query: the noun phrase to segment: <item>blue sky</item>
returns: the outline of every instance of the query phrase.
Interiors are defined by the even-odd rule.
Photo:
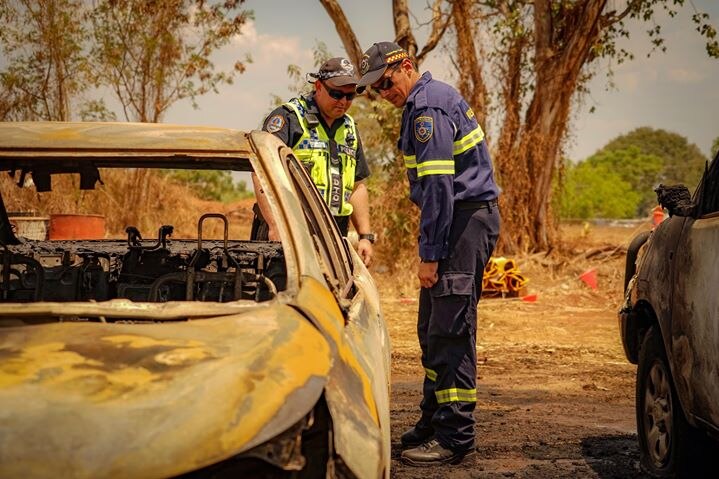
[[[719,137],[719,60],[708,59],[703,43],[690,20],[692,1],[675,20],[660,19],[668,45],[667,53],[645,58],[650,46],[645,34],[646,24],[634,29],[634,35],[622,45],[635,52],[636,60],[615,68],[614,89],[607,90],[606,75],[600,74],[590,83],[591,92],[576,111],[567,152],[569,157],[576,160],[585,158],[616,136],[641,126],[660,128],[682,134],[708,155],[713,138]],[[221,68],[231,66],[237,58],[249,52],[253,59],[246,72],[236,78],[234,85],[222,87],[219,95],[210,94],[198,99],[200,110],[194,110],[187,101],[174,105],[163,120],[169,123],[212,125],[244,129],[256,129],[271,108],[272,94],[290,97],[287,64],[298,64],[305,72],[313,69],[312,49],[318,41],[324,42],[332,54],[345,55],[341,42],[332,23],[318,0],[247,0],[246,5],[255,12],[255,19],[233,43],[216,57],[216,65]],[[377,41],[393,39],[391,0],[342,0],[341,4],[363,48]],[[453,75],[437,54],[422,65],[422,69],[430,69],[434,77],[452,83]],[[709,13],[715,26],[719,25],[719,3],[715,0],[692,0],[696,8]],[[410,6],[420,21],[425,18],[425,0],[410,0]],[[423,45],[423,34],[419,31],[418,38]],[[619,5],[624,0],[609,0]]]

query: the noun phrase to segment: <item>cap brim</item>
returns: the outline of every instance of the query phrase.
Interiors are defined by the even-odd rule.
[[[387,68],[385,64],[382,68],[366,73],[360,80],[357,84],[356,91],[361,94],[366,88],[368,86],[373,84],[382,78]]]
[[[351,85],[357,85],[358,81],[357,78],[348,76],[336,76],[338,77],[333,77],[323,81],[331,87],[339,87]]]

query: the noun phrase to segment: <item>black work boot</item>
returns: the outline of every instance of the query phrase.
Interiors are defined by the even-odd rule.
[[[433,438],[434,434],[433,428],[429,427],[424,427],[416,426],[404,432],[401,437],[401,444],[403,449],[416,447],[424,443]]]
[[[466,457],[474,453],[476,449],[472,448],[464,451],[456,452],[443,447],[436,439],[433,439],[415,448],[403,451],[401,455],[401,459],[404,464],[421,467],[428,466],[434,466],[444,464],[450,464],[455,465],[460,463]]]

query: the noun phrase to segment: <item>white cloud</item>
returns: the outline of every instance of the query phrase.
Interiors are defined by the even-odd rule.
[[[655,77],[652,75],[647,75],[646,73],[642,75],[638,72],[628,72],[626,73],[618,74],[615,81],[617,89],[626,93],[632,93],[637,91],[642,82],[647,80],[647,76]]]
[[[693,69],[678,68],[674,68],[669,70],[669,78],[673,81],[677,83],[684,84],[694,84],[699,83],[704,80],[704,75],[698,71]]]
[[[256,22],[250,21],[243,28],[241,34],[234,37],[228,46],[217,52],[213,57],[216,71],[230,71],[237,60],[244,61],[245,55],[250,54],[253,62],[245,64],[247,71],[236,76],[233,85],[220,85],[218,96],[211,93],[197,99],[200,110],[193,110],[188,100],[173,106],[164,119],[169,123],[202,124],[244,129],[258,128],[263,118],[271,109],[271,95],[276,94],[283,98],[290,98],[289,86],[291,82],[287,74],[287,65],[296,63],[304,72],[313,67],[313,57],[311,49],[302,47],[302,39],[298,36],[269,35],[257,30]]]
[[[263,34],[258,32],[254,21],[249,21],[243,28],[240,35],[234,37],[231,43],[232,50],[240,50],[243,54],[250,53],[252,57],[254,66],[260,65],[264,66],[269,65],[275,65],[287,60],[300,64],[306,61],[312,61],[312,52],[308,49],[302,49],[300,36],[287,36]],[[281,65],[286,66],[287,62]]]

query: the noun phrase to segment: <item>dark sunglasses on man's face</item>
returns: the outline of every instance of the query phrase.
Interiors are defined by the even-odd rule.
[[[356,95],[355,91],[346,93],[339,90],[333,89],[329,87],[323,82],[323,84],[329,95],[333,100],[339,101],[345,97],[348,101],[352,101]]]
[[[392,79],[393,76],[399,67],[399,64],[393,66],[389,71],[389,75],[384,77],[380,82],[371,86],[371,87],[378,95],[382,91],[388,90],[394,86]]]

